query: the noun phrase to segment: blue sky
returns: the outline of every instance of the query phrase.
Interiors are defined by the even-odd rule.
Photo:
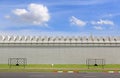
[[[92,35],[90,34],[95,35],[118,35],[120,34],[119,29],[120,31],[120,21],[119,23],[120,17],[120,4],[119,6],[120,0],[0,0],[0,30],[1,34],[8,34],[13,35],[11,34],[18,35]]]

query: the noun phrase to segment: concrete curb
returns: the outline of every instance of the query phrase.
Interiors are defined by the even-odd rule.
[[[108,71],[108,73],[116,73],[120,74],[120,71]]]
[[[108,71],[108,73],[115,73],[115,71]]]
[[[74,71],[70,71],[72,70],[68,71],[59,70],[54,72],[59,73],[77,73]]]
[[[67,73],[74,73],[74,71],[67,71]]]
[[[57,71],[57,73],[63,73],[63,71]]]

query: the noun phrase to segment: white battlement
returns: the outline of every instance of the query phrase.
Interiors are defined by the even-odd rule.
[[[120,43],[120,37],[99,37],[93,36],[85,37],[87,36],[82,37],[78,36],[77,37],[73,36],[58,36],[54,37],[50,36],[0,36],[0,43],[23,43],[21,42],[26,43]]]

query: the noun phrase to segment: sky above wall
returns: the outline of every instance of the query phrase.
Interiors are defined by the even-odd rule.
[[[115,35],[119,35],[120,33],[120,4],[119,6],[120,0],[0,0],[0,31],[3,36],[3,34],[8,35],[8,34],[13,35],[75,35],[73,36],[80,35],[109,35],[107,36]]]

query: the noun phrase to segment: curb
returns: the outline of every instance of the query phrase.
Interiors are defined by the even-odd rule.
[[[59,70],[54,72],[59,73],[77,73],[77,72],[69,70],[70,71],[65,71]]]
[[[59,70],[54,71],[57,73],[80,73],[80,71],[66,70],[68,71]],[[112,70],[108,71],[103,71],[103,72],[111,74],[115,74],[116,73],[120,74],[120,71]]]
[[[108,73],[115,73],[115,71],[108,71]]]
[[[67,73],[74,73],[74,71],[67,71]]]
[[[108,71],[108,73],[118,73],[119,75],[120,71]]]
[[[63,71],[57,71],[57,73],[63,73]]]

